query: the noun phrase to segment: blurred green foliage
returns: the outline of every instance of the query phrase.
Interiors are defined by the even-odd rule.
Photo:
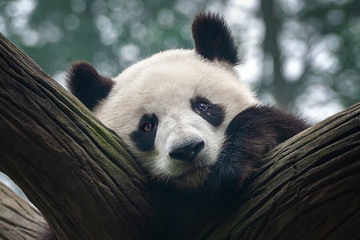
[[[317,103],[319,105],[319,109],[329,101],[336,98],[345,108],[360,101],[360,1],[356,0],[307,0],[297,1],[298,9],[294,11],[291,10],[291,2],[295,2],[282,0],[275,4],[275,14],[281,23],[281,33],[287,36],[287,41],[281,41],[285,39],[280,36],[280,48],[284,58],[293,55],[298,55],[303,63],[303,71],[296,81],[286,81],[289,90],[292,88],[290,98],[299,97],[304,90],[316,87],[323,88],[328,91],[329,96],[322,101]],[[286,46],[290,39],[294,39],[298,44]],[[299,52],[299,49],[302,53],[291,54],[294,52]]]
[[[135,61],[167,48],[182,47],[188,48],[192,47],[190,24],[194,14],[209,5],[213,1],[169,1],[151,0],[147,1],[135,0],[57,0],[47,1],[22,0],[18,1],[7,1],[0,6],[2,24],[6,25],[5,35],[12,41],[19,46],[37,62],[48,73],[53,74],[57,71],[66,69],[70,62],[81,59],[91,62],[102,72],[112,76],[119,73],[122,69]]]

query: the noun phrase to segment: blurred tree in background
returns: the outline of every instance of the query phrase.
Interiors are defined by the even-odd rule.
[[[263,76],[259,82],[259,87],[262,91],[271,91],[277,103],[286,108],[306,112],[305,108],[313,108],[312,115],[321,119],[334,114],[323,110],[327,108],[341,109],[360,101],[360,1],[352,0],[304,0],[300,1],[292,0],[261,0],[260,10],[265,26],[265,33],[263,41],[264,65]]]
[[[131,63],[157,52],[171,48],[193,48],[190,26],[192,19],[197,12],[207,10],[215,11],[223,14],[229,23],[239,44],[242,62],[238,69],[245,81],[249,81],[265,102],[274,103],[290,110],[305,113],[315,119],[320,120],[360,100],[360,5],[360,1],[352,0],[224,0],[177,0],[171,1],[149,0],[54,0],[50,1],[40,0],[0,0],[0,31],[28,54],[47,72],[64,85],[65,71],[71,62],[82,59],[92,63],[101,73],[111,76],[115,76]]]
[[[116,75],[124,68],[135,61],[152,54],[158,51],[181,46],[189,48],[192,46],[191,34],[189,26],[195,13],[209,5],[212,1],[187,1],[182,0],[178,2],[154,0],[145,1],[137,0],[56,0],[52,1],[38,0],[19,0],[17,1],[7,1],[1,5],[1,31],[12,41],[19,46],[35,60],[46,71],[51,74],[55,74],[66,69],[71,62],[79,59],[86,60],[94,64],[100,71],[109,75]]]

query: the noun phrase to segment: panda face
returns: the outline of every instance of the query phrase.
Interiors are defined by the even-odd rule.
[[[208,177],[212,167],[219,158],[226,139],[225,132],[232,119],[239,113],[249,107],[257,104],[257,100],[248,86],[241,82],[233,68],[238,61],[237,56],[237,49],[228,27],[223,19],[217,14],[197,14],[192,25],[192,31],[195,44],[195,50],[169,50],[156,54],[129,67],[114,79],[101,76],[90,64],[82,62],[73,65],[68,74],[68,86],[73,94],[79,98],[105,125],[117,133],[124,141],[132,152],[151,176],[158,181],[167,182],[183,188],[193,188],[201,186]]]
[[[202,184],[208,175],[211,167],[216,161],[223,145],[225,138],[225,131],[229,123],[235,115],[249,106],[256,104],[256,100],[251,91],[238,78],[231,65],[225,62],[216,61],[212,62],[202,58],[192,50],[170,50],[155,55],[132,66],[114,79],[115,83],[108,97],[101,102],[95,109],[95,115],[107,126],[112,129],[122,138],[144,167],[154,178],[183,187],[196,187]]]

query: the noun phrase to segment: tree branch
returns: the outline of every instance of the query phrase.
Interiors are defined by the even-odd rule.
[[[62,239],[111,239],[111,236],[122,236],[126,238],[142,239],[151,233],[153,211],[146,188],[147,180],[141,170],[124,149],[122,143],[118,137],[107,129],[76,99],[53,80],[35,63],[2,35],[0,35],[0,151],[1,155],[0,170],[12,178],[56,230],[58,236]]]
[[[33,207],[13,192],[7,187],[0,182],[0,239],[16,239],[35,240],[39,239],[39,235],[44,229],[47,224],[42,216],[38,210]]]

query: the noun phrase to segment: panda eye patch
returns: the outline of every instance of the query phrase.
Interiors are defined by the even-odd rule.
[[[191,107],[195,113],[196,112],[199,115],[205,120],[215,127],[219,126],[223,121],[224,119],[224,109],[221,105],[212,103],[207,99],[203,97],[197,96],[196,97],[190,100]]]
[[[144,114],[140,120],[138,124],[138,126],[137,130],[136,130],[130,134],[131,139],[133,140],[139,150],[144,151],[150,151],[154,148],[154,144],[156,136],[157,129],[158,123],[158,119],[156,115],[155,114],[147,115],[149,114]]]

